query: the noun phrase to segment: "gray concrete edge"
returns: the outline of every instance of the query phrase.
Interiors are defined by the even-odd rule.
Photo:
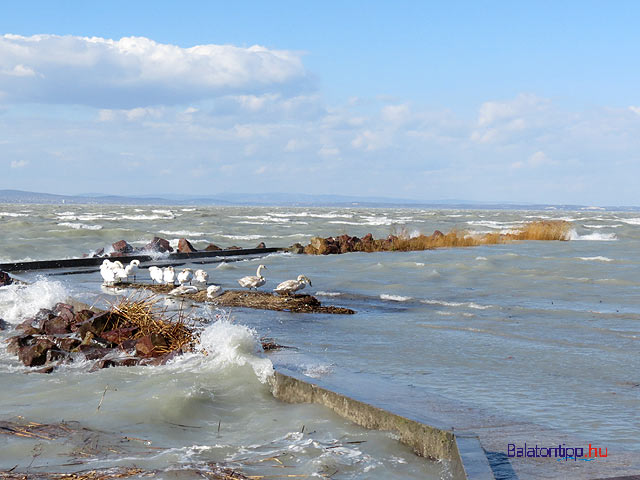
[[[416,454],[434,460],[444,460],[449,462],[452,479],[487,480],[495,480],[491,468],[477,436],[466,434],[462,436],[455,435],[451,430],[441,429],[342,394],[314,379],[309,379],[286,369],[278,367],[271,382],[272,394],[279,400],[289,403],[314,403],[330,408],[339,415],[363,427],[370,429],[393,431],[398,434],[400,442],[412,448]]]

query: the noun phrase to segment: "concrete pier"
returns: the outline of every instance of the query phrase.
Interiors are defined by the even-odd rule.
[[[272,380],[272,392],[277,399],[290,403],[314,403],[330,408],[339,415],[365,428],[380,430],[392,431],[398,434],[400,442],[412,448],[416,454],[432,460],[443,460],[448,462],[451,475],[453,480],[495,480],[485,454],[477,437],[468,433],[463,436],[457,436],[453,431],[430,425],[408,416],[399,414],[352,397],[337,392],[315,379],[312,380],[282,368],[278,368]]]

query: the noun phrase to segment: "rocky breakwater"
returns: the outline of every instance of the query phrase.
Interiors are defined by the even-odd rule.
[[[198,251],[188,239],[184,238],[179,238],[176,250],[171,246],[169,241],[160,237],[153,237],[153,239],[144,246],[140,248],[134,247],[125,240],[120,240],[112,244],[107,253],[104,248],[100,248],[90,253],[83,256],[87,257],[117,257],[154,254],[161,253],[194,253]],[[211,243],[199,251],[209,252],[227,250],[237,250],[242,248],[234,245],[226,248]],[[261,249],[266,248],[265,242],[261,242],[254,248]]]
[[[370,232],[361,238],[345,234],[335,237],[313,237],[308,245],[304,246],[297,244],[291,247],[301,253],[317,255],[340,254],[354,252],[365,252],[388,251],[396,250],[401,237],[390,235],[386,238],[382,239],[375,239]],[[425,238],[436,240],[445,235],[437,229],[431,237],[422,236]],[[435,248],[435,246],[428,246],[425,248]]]
[[[361,238],[344,234],[337,237],[313,237],[307,246],[296,244],[286,250],[291,252],[318,255],[338,254],[352,252],[411,251],[429,250],[439,248],[467,247],[485,245],[502,244],[519,241],[566,241],[570,239],[571,226],[569,222],[561,220],[524,222],[521,227],[505,233],[490,233],[480,234],[454,229],[445,234],[438,230],[430,235],[421,234],[413,235],[408,235],[406,231],[402,231],[397,235],[391,235],[383,239],[374,239],[370,232]]]
[[[92,362],[91,370],[116,366],[159,365],[180,354],[196,350],[199,340],[198,332],[183,321],[170,321],[156,312],[152,300],[125,300],[108,311],[97,311],[86,309],[77,310],[71,305],[59,303],[52,309],[42,309],[34,316],[26,319],[14,328],[20,333],[7,339],[7,351],[17,356],[24,365],[31,367],[41,367],[38,372],[49,373],[62,364],[86,360]]]

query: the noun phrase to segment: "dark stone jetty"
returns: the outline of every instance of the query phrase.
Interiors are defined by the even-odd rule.
[[[279,295],[269,292],[242,290],[226,290],[218,296],[212,299],[208,298],[206,290],[202,290],[192,294],[179,295],[180,298],[185,298],[197,302],[214,302],[221,307],[241,307],[266,310],[287,311],[295,313],[349,314],[355,314],[354,310],[342,307],[330,306],[322,306],[321,302],[313,296],[304,294],[286,295]],[[176,287],[169,285],[160,285],[137,283],[120,284],[119,286],[128,288],[145,289],[158,294],[167,294]]]

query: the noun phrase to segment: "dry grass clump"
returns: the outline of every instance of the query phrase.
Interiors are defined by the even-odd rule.
[[[421,235],[411,238],[402,235],[392,239],[391,250],[403,251],[422,250],[447,247],[464,247],[507,243],[514,240],[568,241],[571,224],[565,221],[537,221],[525,224],[521,229],[512,233],[491,233],[476,235],[472,235],[464,231],[453,230],[446,234],[436,234],[429,236]]]
[[[571,224],[566,221],[557,220],[555,221],[536,221],[525,224],[518,233],[510,234],[515,240],[538,240],[551,241],[555,240],[564,241],[569,240],[569,236],[571,228]]]
[[[471,234],[467,231],[454,229],[445,234],[437,230],[431,235],[420,234],[411,238],[406,229],[397,230],[386,239],[374,239],[372,235],[368,234],[361,238],[344,235],[326,238],[314,237],[303,251],[308,254],[335,254],[353,252],[408,251],[416,251],[450,247],[466,247],[483,245],[502,244],[518,240],[568,240],[571,224],[563,220],[539,221],[526,223],[518,230],[508,233]]]
[[[176,316],[178,318],[174,320],[166,317],[166,311],[158,308],[157,304],[159,299],[153,296],[139,298],[129,297],[124,298],[117,304],[112,306],[112,311],[121,317],[126,325],[118,325],[118,327],[131,326],[139,328],[133,338],[140,338],[153,335],[163,337],[167,346],[159,345],[155,347],[156,352],[161,354],[179,350],[184,351],[192,351],[199,342],[198,334],[190,327],[185,322],[186,317],[181,309]]]

